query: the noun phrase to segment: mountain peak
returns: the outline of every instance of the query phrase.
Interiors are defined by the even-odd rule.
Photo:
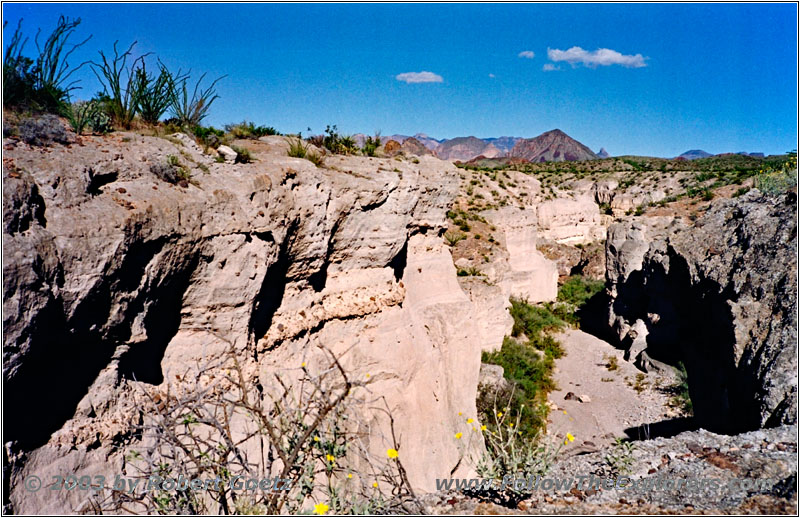
[[[700,158],[704,158],[712,156],[711,154],[699,149],[695,149],[684,152],[677,158],[682,158],[692,160]]]
[[[591,160],[599,157],[583,144],[570,137],[558,128],[544,133],[532,139],[525,139],[518,141],[511,151],[509,156],[523,158],[533,162],[566,161]]]
[[[597,154],[598,157],[601,158],[609,158],[610,156],[606,149],[604,148],[605,147],[601,148]]]

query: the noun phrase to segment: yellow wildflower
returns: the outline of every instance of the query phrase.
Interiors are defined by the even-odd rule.
[[[314,506],[314,513],[318,515],[323,515],[329,510],[329,506],[327,504],[323,503],[319,503]]]
[[[313,440],[316,442],[319,442],[320,440],[321,439],[317,436],[314,436]]]
[[[498,419],[499,418],[503,416],[503,413],[502,412],[498,412],[497,415]]]
[[[387,456],[390,458],[397,458],[398,456],[398,451],[395,449],[391,448],[387,450]]]
[[[327,460],[331,462],[333,462],[335,461],[335,457],[333,455],[329,454],[327,454],[326,457]]]
[[[480,431],[486,431],[487,429],[486,425],[482,425],[480,429],[482,430]]]
[[[463,434],[460,432],[459,432],[455,434],[455,438],[458,439],[460,439],[461,438]]]
[[[376,482],[374,482],[372,486],[375,488],[379,487],[378,486],[378,483]]]
[[[470,424],[474,422],[474,419],[472,418],[468,418],[466,422],[468,424]]]
[[[347,477],[348,479],[352,479],[353,476],[352,473],[348,473]]]
[[[570,442],[573,442],[575,438],[571,433],[567,433],[566,435],[566,439]]]
[[[304,362],[301,363],[301,368],[305,368],[306,367],[306,363]]]

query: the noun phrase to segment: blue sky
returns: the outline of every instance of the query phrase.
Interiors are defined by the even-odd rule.
[[[797,147],[797,13],[795,4],[420,4],[115,4],[3,4],[4,44],[21,16],[25,32],[32,36],[40,26],[47,35],[60,14],[83,19],[77,35],[94,35],[72,62],[98,58],[97,50],[109,51],[116,39],[124,46],[138,39],[137,52],[153,52],[171,67],[207,73],[209,78],[228,74],[218,85],[219,96],[206,122],[217,126],[246,119],[287,132],[321,132],[327,124],[338,124],[340,132],[425,133],[438,138],[474,135],[480,137],[511,135],[529,138],[557,127],[596,151],[603,146],[613,155],[628,154],[674,156],[694,147],[710,152],[749,151],[780,153]],[[101,87],[88,66],[77,73],[83,88],[75,97],[89,97]],[[437,82],[405,82],[422,72]]]

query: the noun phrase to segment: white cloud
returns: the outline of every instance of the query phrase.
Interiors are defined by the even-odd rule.
[[[522,58],[533,59],[535,56],[534,52],[529,50],[521,51],[518,55],[518,57]]]
[[[496,77],[493,73],[489,73],[488,76],[490,78],[494,78]]]
[[[560,67],[556,66],[551,63],[547,63],[543,65],[543,71],[556,71],[561,70]]]
[[[428,71],[422,71],[420,72],[408,72],[399,74],[395,77],[398,81],[402,81],[410,84],[413,83],[439,83],[443,82],[443,78],[439,75]]]
[[[558,62],[563,61],[570,63],[574,66],[580,63],[587,67],[594,68],[598,66],[602,66],[619,65],[630,68],[638,68],[646,66],[645,59],[641,54],[631,55],[624,55],[614,50],[602,48],[591,52],[576,46],[567,50],[551,49],[548,48],[548,58],[552,61]]]

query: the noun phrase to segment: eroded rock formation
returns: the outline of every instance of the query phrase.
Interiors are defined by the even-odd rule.
[[[738,199],[718,201],[691,226],[673,218],[650,218],[610,226],[606,247],[611,302],[608,308],[608,324],[615,335],[629,350],[630,356],[646,369],[653,358],[684,363],[688,372],[691,397],[698,425],[711,430],[730,432],[795,423],[797,414],[797,230],[796,197],[794,193],[772,198],[753,191]]]
[[[102,138],[84,137],[82,145],[35,148],[7,141],[4,162],[4,363],[7,455],[12,467],[5,473],[14,512],[71,512],[81,506],[76,497],[64,502],[25,493],[19,482],[27,475],[91,469],[110,476],[124,468],[125,460],[115,447],[130,440],[131,425],[142,421],[141,411],[130,395],[140,386],[156,387],[179,380],[186,367],[224,355],[230,344],[253,375],[265,379],[277,369],[295,368],[312,345],[322,344],[341,357],[343,365],[355,378],[369,376],[371,391],[385,398],[408,462],[408,478],[414,487],[431,491],[436,477],[470,471],[460,460],[467,451],[452,436],[467,415],[474,416],[482,342],[474,306],[457,284],[452,258],[442,239],[445,217],[460,182],[453,165],[427,156],[414,163],[365,158],[343,158],[329,169],[317,169],[308,161],[265,152],[256,164],[218,164],[191,145],[129,133]],[[166,162],[173,155],[194,177],[183,186],[166,183],[152,173],[154,165]],[[371,420],[378,429],[387,423],[376,414]],[[468,446],[478,452],[483,446],[475,440]]]

